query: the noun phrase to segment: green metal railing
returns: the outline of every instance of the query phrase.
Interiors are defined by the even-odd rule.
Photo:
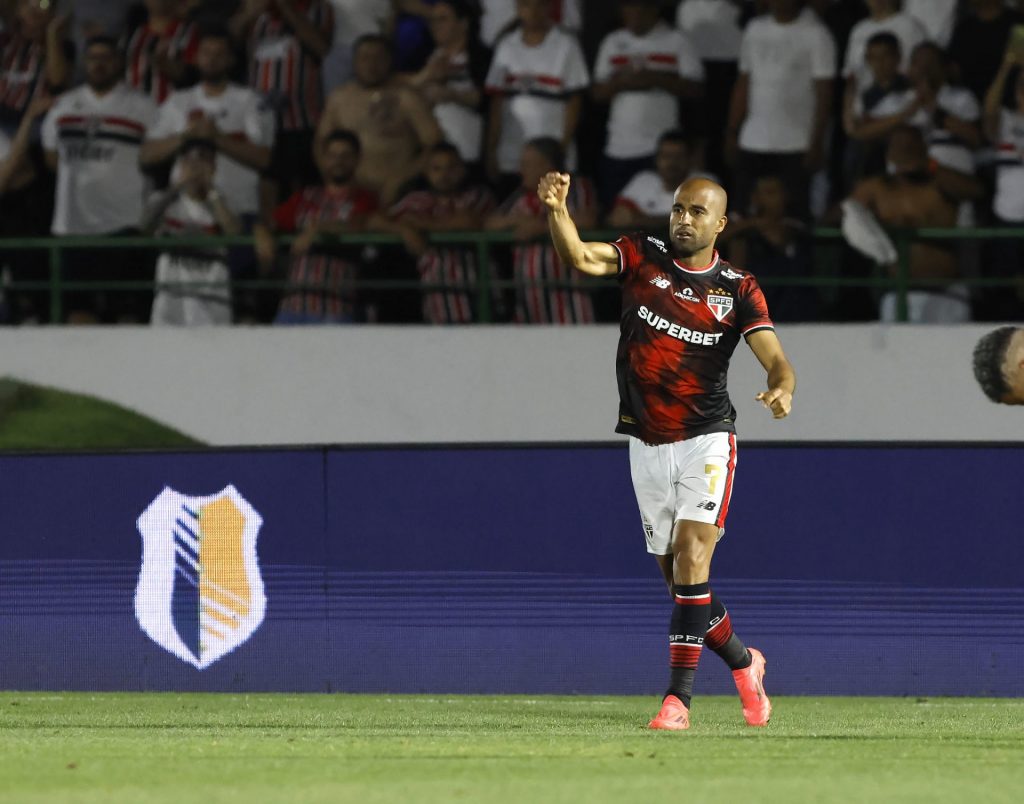
[[[47,291],[49,298],[50,320],[57,323],[63,320],[63,293],[82,290],[155,290],[161,287],[155,280],[123,281],[67,281],[63,275],[64,253],[69,250],[108,249],[148,249],[156,251],[204,248],[252,247],[253,240],[249,235],[230,236],[143,237],[139,236],[79,236],[0,239],[0,255],[14,251],[44,251],[48,253],[49,277],[46,281],[17,281],[4,286],[3,291]],[[897,292],[897,320],[906,321],[908,317],[907,296],[912,287],[948,285],[952,282],[975,287],[1008,287],[1017,285],[1017,279],[974,277],[910,281],[910,248],[915,241],[974,241],[1024,237],[1024,228],[995,228],[951,229],[923,228],[891,230],[898,255],[897,268],[893,276],[844,277],[833,275],[763,277],[763,286],[797,286],[836,289],[855,287]],[[493,298],[496,291],[523,287],[521,281],[497,279],[493,274],[491,257],[493,248],[518,243],[512,232],[463,231],[431,234],[428,241],[440,245],[459,245],[473,248],[476,254],[477,280],[475,288],[454,287],[448,284],[396,279],[386,280],[360,279],[352,285],[353,289],[382,290],[462,290],[475,292],[478,320],[486,324],[493,320]],[[400,246],[402,242],[397,236],[377,233],[360,233],[320,239],[321,246]],[[320,285],[297,286],[284,279],[237,279],[230,282],[232,289],[310,291],[322,291],[331,289]],[[539,282],[530,286],[582,289],[608,287],[607,279],[580,278],[571,284],[564,282]],[[820,243],[837,243],[843,239],[839,228],[822,228],[813,230],[813,241]],[[620,231],[594,230],[581,233],[584,240],[611,240],[620,235]],[[188,286],[194,289],[222,285],[214,282],[195,282]],[[277,242],[286,246],[293,238],[279,238]],[[176,290],[185,287],[185,283],[173,283]]]

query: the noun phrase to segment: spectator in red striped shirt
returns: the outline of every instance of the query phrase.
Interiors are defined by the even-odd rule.
[[[594,303],[590,291],[572,288],[579,283],[580,274],[562,263],[546,235],[548,231],[547,212],[536,192],[540,179],[550,171],[565,171],[565,154],[558,140],[547,136],[529,141],[523,149],[520,165],[521,185],[485,223],[488,230],[512,230],[518,242],[512,251],[513,277],[521,285],[517,290],[515,321],[519,323],[571,324],[576,323],[593,323],[595,319]],[[594,189],[588,180],[574,177],[567,202],[573,217],[581,230],[596,226],[598,216]],[[558,283],[556,287],[544,287],[547,282]]]
[[[313,158],[313,136],[322,114],[324,102],[320,67],[330,50],[334,32],[334,16],[331,4],[325,0],[245,0],[240,11],[232,20],[232,30],[238,40],[248,39],[250,86],[267,98],[278,114],[278,132],[272,168],[275,177],[281,185],[291,191],[315,182],[318,174]]]
[[[295,193],[272,213],[275,231],[300,234],[292,244],[288,273],[290,287],[282,300],[275,322],[279,324],[324,324],[353,322],[357,316],[356,297],[353,283],[357,275],[357,266],[351,257],[334,247],[327,251],[319,242],[322,236],[335,236],[364,229],[367,221],[378,206],[376,195],[355,183],[355,177],[361,153],[360,140],[352,131],[334,130],[327,135],[318,153],[318,162],[323,185],[305,188]],[[259,224],[254,231],[257,255],[265,272],[272,270],[277,253],[271,229]]]
[[[423,319],[431,324],[469,323],[474,320],[474,302],[478,268],[474,249],[469,247],[432,245],[424,239],[423,233],[480,229],[486,217],[497,206],[493,195],[487,187],[467,183],[467,167],[457,148],[449,143],[443,142],[434,146],[428,153],[424,175],[428,188],[409,192],[391,208],[388,219],[379,216],[370,224],[385,231],[393,231],[403,236],[407,248],[417,259],[417,269],[423,283],[444,283],[448,288],[423,292]]]
[[[195,63],[198,46],[198,29],[196,25],[181,18],[177,12],[180,5],[176,0],[145,0],[147,19],[132,31],[125,41],[126,84],[148,95],[160,105],[173,90],[192,84],[196,77]]]
[[[69,84],[74,56],[73,47],[66,37],[69,19],[67,15],[55,15],[54,3],[43,0],[20,0],[17,5],[14,23],[11,31],[0,32],[0,127],[13,134],[30,102],[37,97],[55,95]]]

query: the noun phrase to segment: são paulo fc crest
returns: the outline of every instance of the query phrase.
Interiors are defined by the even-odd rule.
[[[722,321],[727,314],[733,309],[733,298],[729,296],[713,294],[709,294],[706,299],[706,303],[718,321]]]
[[[266,600],[256,552],[256,540],[263,519],[231,484],[215,495],[200,497],[184,495],[166,486],[139,517],[137,524],[143,543],[143,557],[134,599],[135,615],[143,631],[158,645],[201,671],[242,644],[258,629],[264,619]]]

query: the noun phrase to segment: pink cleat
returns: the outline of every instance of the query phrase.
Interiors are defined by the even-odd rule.
[[[752,661],[750,667],[733,671],[733,676],[741,701],[743,709],[743,714],[747,724],[751,726],[762,727],[768,724],[772,708],[771,703],[763,687],[763,678],[765,673],[766,661],[763,655],[758,649],[748,648]]]
[[[664,700],[660,711],[649,723],[649,728],[659,730],[684,730],[689,729],[689,713],[687,708],[678,697],[669,694]]]

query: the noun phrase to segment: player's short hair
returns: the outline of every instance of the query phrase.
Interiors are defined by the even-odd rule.
[[[116,55],[120,55],[120,48],[117,40],[112,36],[105,34],[96,34],[88,38],[85,43],[83,52],[88,50],[95,46],[99,46],[104,47],[110,50]]]
[[[330,131],[325,137],[323,143],[323,147],[325,148],[332,143],[337,142],[348,144],[353,150],[358,157],[361,153],[361,142],[358,135],[354,132],[347,129],[337,128]]]
[[[1005,363],[1010,342],[1018,328],[1011,326],[1004,326],[987,333],[978,340],[973,352],[973,367],[974,375],[981,389],[990,400],[999,403],[1003,402],[1010,389],[1004,370]]]
[[[690,139],[682,129],[676,128],[664,132],[659,137],[657,141],[658,148],[664,143],[673,143],[680,144],[688,148],[691,143]]]
[[[462,158],[461,154],[456,146],[449,142],[442,140],[430,147],[427,152],[430,157],[437,154],[449,154],[461,160]]]
[[[554,170],[561,172],[565,170],[565,152],[563,147],[557,139],[552,137],[537,137],[526,142],[524,147],[528,147],[533,149],[540,153],[548,162]]]
[[[363,46],[367,44],[380,44],[391,56],[392,52],[392,41],[382,34],[371,32],[359,36],[354,42],[352,46],[352,53],[356,52]]]
[[[901,45],[899,40],[893,33],[882,31],[871,36],[867,41],[865,49],[879,45],[887,47],[896,53],[898,57],[901,53]]]
[[[225,24],[215,21],[210,21],[202,24],[199,28],[197,35],[197,42],[201,42],[208,39],[216,39],[225,42],[229,49],[233,49],[235,42],[230,30]]]

